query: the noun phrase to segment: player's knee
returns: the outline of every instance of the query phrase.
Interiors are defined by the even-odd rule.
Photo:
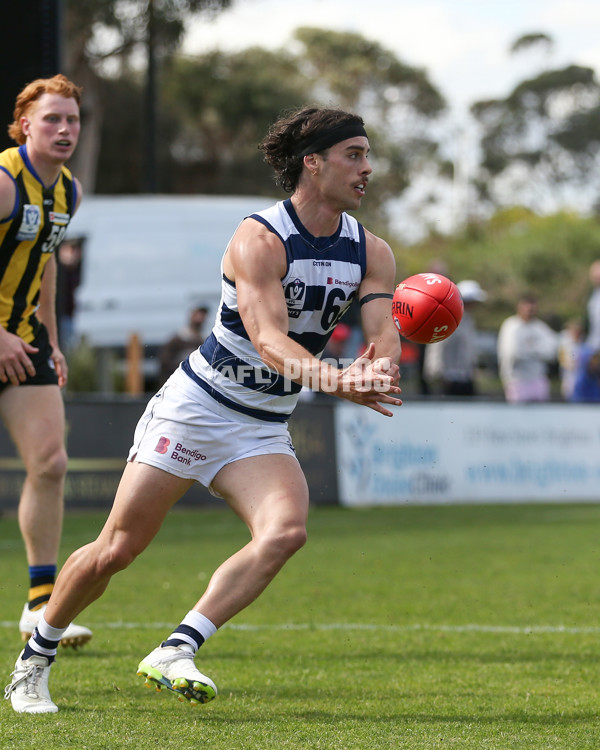
[[[35,463],[28,473],[30,477],[35,481],[55,482],[56,483],[62,482],[66,474],[67,468],[67,455],[64,447],[60,446],[53,450],[49,450],[46,454],[39,456]]]
[[[103,549],[97,557],[95,568],[97,577],[102,578],[109,577],[125,569],[132,563],[136,556],[130,548],[123,544],[112,544]]]
[[[294,554],[306,543],[307,537],[306,527],[302,524],[297,524],[275,530],[268,536],[267,542],[275,557],[281,558],[284,562]]]
[[[65,449],[59,449],[51,457],[49,465],[49,470],[52,476],[53,477],[58,480],[62,480],[66,474],[67,470],[67,455]]]
[[[307,533],[305,525],[300,525],[288,531],[287,538],[287,543],[290,554],[293,554],[302,548],[305,544],[307,540]]]

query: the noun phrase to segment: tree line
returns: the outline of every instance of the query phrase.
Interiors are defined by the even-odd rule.
[[[144,173],[148,152],[148,97],[155,96],[156,188],[163,193],[249,194],[278,196],[270,171],[257,147],[269,124],[284,110],[310,103],[336,105],[361,113],[368,125],[376,175],[359,218],[389,239],[398,256],[400,272],[422,270],[427,260],[443,254],[453,276],[486,279],[495,290],[489,316],[501,316],[518,290],[530,285],[540,290],[541,297],[555,302],[560,316],[574,315],[586,282],[585,267],[600,251],[593,210],[599,205],[600,85],[594,70],[573,64],[556,70],[546,63],[503,98],[474,102],[469,110],[477,137],[477,160],[466,185],[468,211],[451,236],[442,236],[432,228],[416,246],[394,236],[393,207],[423,175],[433,187],[424,200],[434,202],[455,190],[457,163],[448,153],[449,107],[443,93],[431,81],[426,70],[410,65],[384,46],[359,34],[306,27],[295,30],[293,47],[272,51],[257,46],[235,53],[216,51],[192,57],[180,53],[187,20],[197,13],[206,19],[230,6],[233,0],[65,0],[65,57],[68,75],[84,87],[82,140],[73,167],[88,193],[123,194],[144,192]],[[551,49],[554,41],[544,33],[529,33],[514,41],[512,54],[527,54],[539,48]],[[592,218],[560,212],[575,193]],[[149,86],[148,59],[155,65],[155,81]]]

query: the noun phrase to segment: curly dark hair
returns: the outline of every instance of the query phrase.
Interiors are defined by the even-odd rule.
[[[275,171],[275,182],[286,192],[293,193],[298,184],[303,166],[303,157],[299,152],[299,145],[308,141],[323,129],[350,123],[364,124],[362,118],[357,115],[336,108],[302,107],[285,114],[272,125],[258,148],[264,152],[264,159]]]

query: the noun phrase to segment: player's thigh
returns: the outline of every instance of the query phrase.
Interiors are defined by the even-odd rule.
[[[126,466],[119,484],[110,514],[100,535],[98,541],[107,545],[125,545],[133,555],[139,554],[148,544],[160,529],[166,515],[171,508],[193,483],[192,480],[183,479],[155,467],[136,462],[128,462]]]
[[[11,386],[5,389],[0,396],[0,415],[26,465],[30,459],[34,460],[64,449],[65,416],[62,395],[57,385],[29,385],[27,386]]]
[[[269,454],[249,457],[229,463],[219,471],[212,483],[212,487],[225,499],[228,504],[248,526],[253,534],[258,534],[264,529],[275,526],[305,525],[308,513],[309,495],[306,479],[298,461],[294,457],[284,454]]]

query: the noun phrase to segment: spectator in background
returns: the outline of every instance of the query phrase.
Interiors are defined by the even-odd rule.
[[[187,324],[182,328],[170,339],[164,344],[159,353],[161,385],[167,379],[178,366],[183,361],[204,342],[203,328],[208,311],[207,307],[201,305],[193,307],[190,311]]]
[[[580,349],[570,400],[573,402],[600,402],[600,350],[585,345]]]
[[[81,281],[81,269],[84,237],[73,237],[64,240],[58,249],[57,262],[57,284],[56,301],[59,341],[62,349],[67,352],[74,347],[74,332],[75,292]]]
[[[473,311],[476,306],[487,299],[487,294],[475,280],[464,280],[457,284],[464,303],[464,313],[462,321],[454,333],[448,339],[426,346],[424,362],[424,373],[427,381],[440,384],[442,394],[448,396],[476,396],[475,378],[477,363],[477,334]]]
[[[578,319],[569,320],[559,335],[558,346],[558,362],[561,381],[561,394],[566,401],[571,400],[574,385],[577,375],[578,364],[584,336],[582,322]]]
[[[596,349],[600,349],[600,260],[596,260],[590,265],[589,272],[589,278],[593,288],[587,302],[586,312],[587,322],[587,331],[586,344],[591,347]]]
[[[545,401],[550,398],[550,380],[548,374],[548,365],[557,358],[558,348],[558,336],[547,324],[537,317],[538,306],[536,297],[527,293],[518,300],[516,314],[504,320],[500,327],[497,346],[499,368],[507,402],[524,402]]]

